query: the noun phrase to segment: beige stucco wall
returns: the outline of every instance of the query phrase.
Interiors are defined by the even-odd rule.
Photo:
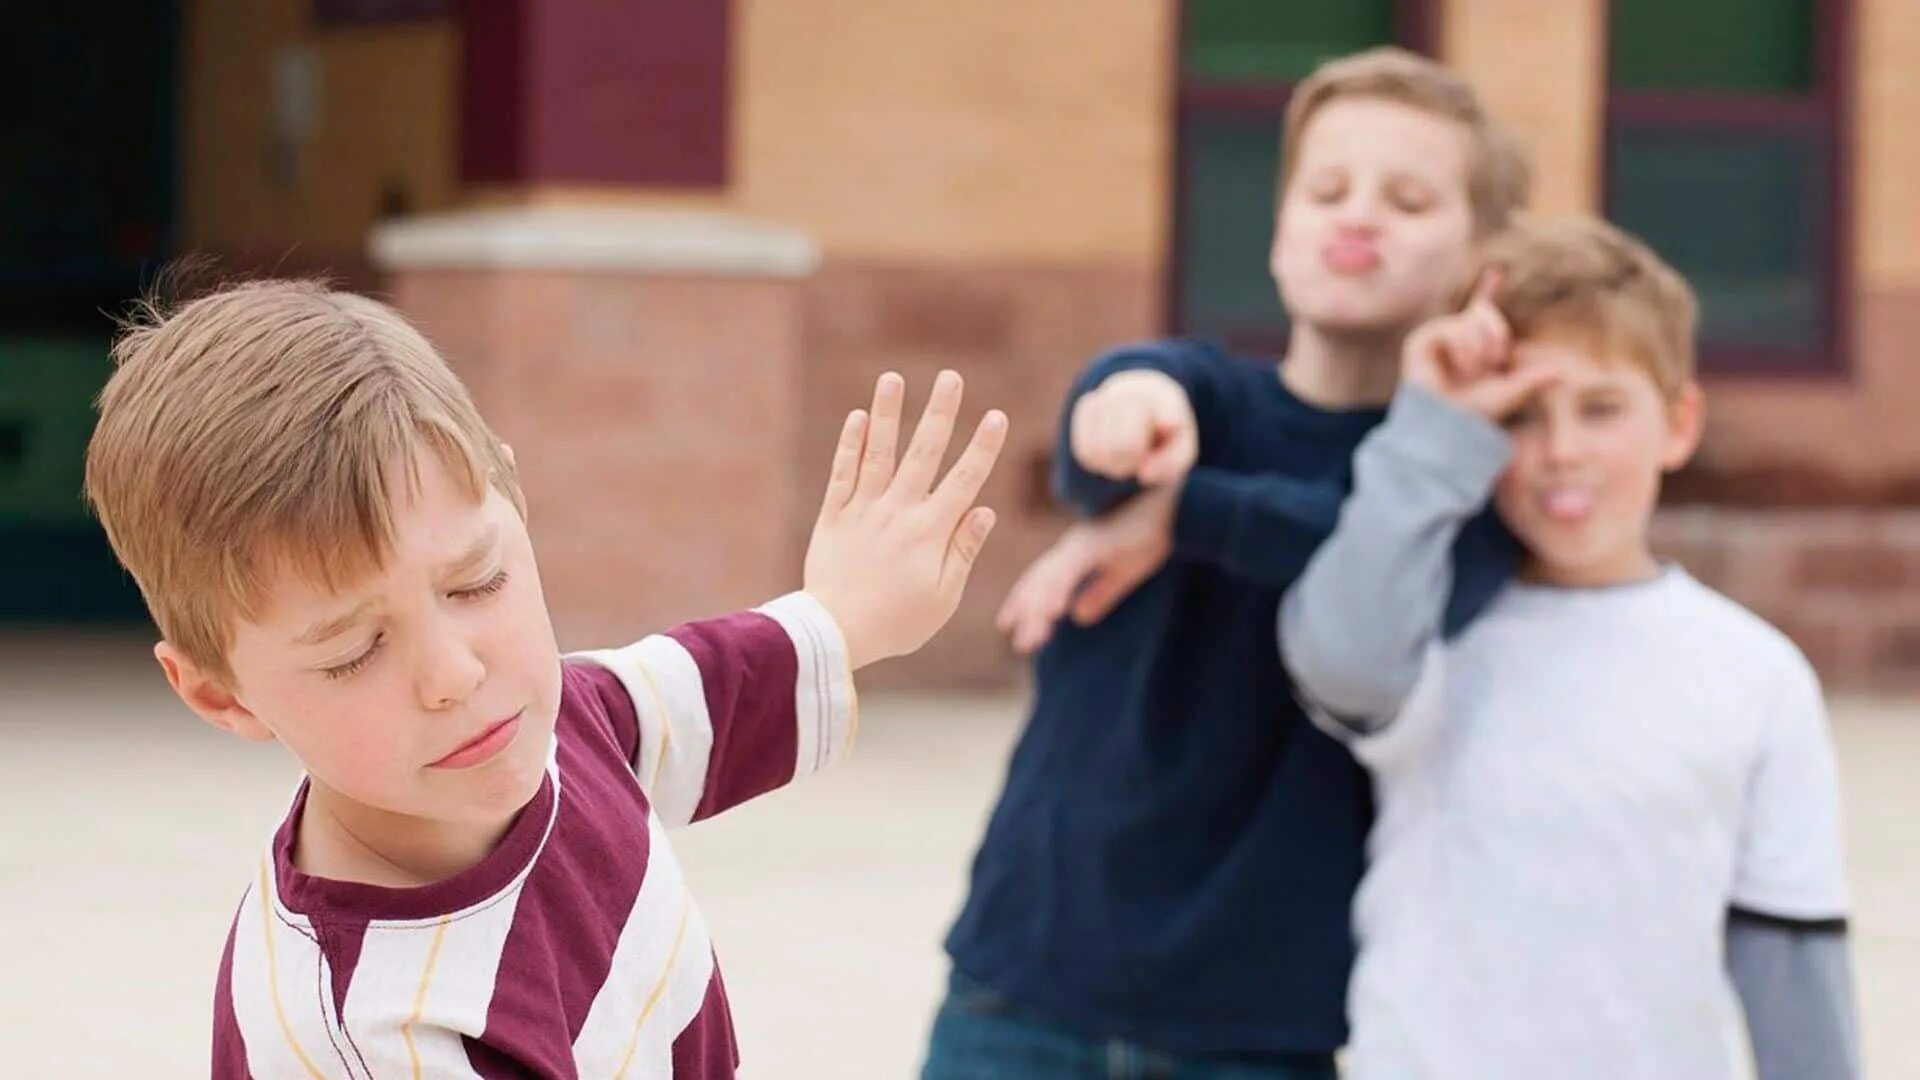
[[[1590,212],[1599,205],[1604,74],[1604,25],[1607,0],[1448,0],[1443,5],[1441,56],[1474,83],[1490,110],[1512,129],[1527,149],[1534,168],[1534,208],[1545,213]]]

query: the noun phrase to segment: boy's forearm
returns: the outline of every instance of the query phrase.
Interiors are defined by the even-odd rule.
[[[576,654],[616,675],[633,709],[631,764],[656,813],[670,826],[696,822],[810,774],[842,755],[852,742],[857,722],[857,701],[843,637],[832,616],[812,596],[795,592],[752,611],[684,624],[621,649]]]
[[[1419,676],[1428,646],[1439,635],[1452,582],[1451,550],[1462,525],[1480,511],[1512,451],[1504,433],[1488,422],[1414,386],[1402,386],[1384,424],[1364,441],[1355,458],[1355,489],[1340,511],[1338,524],[1283,602],[1279,637],[1283,658],[1296,684],[1314,704],[1357,727],[1376,724],[1394,717]]]
[[[1729,918],[1726,933],[1726,963],[1745,1013],[1759,1080],[1798,1080],[1806,1076],[1850,1080],[1861,1072],[1848,940],[1844,927],[1804,925],[1734,913]]]
[[[1283,590],[1298,579],[1314,551],[1334,531],[1345,492],[1332,482],[1309,482],[1275,474],[1246,474],[1200,466],[1190,472],[1183,485],[1174,523],[1173,550],[1178,557],[1211,564],[1247,582]]]

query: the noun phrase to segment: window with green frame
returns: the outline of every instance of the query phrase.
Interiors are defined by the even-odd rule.
[[[1847,340],[1845,312],[1845,191],[1841,181],[1843,44],[1848,25],[1848,0],[1612,0],[1609,18],[1609,103],[1606,133],[1606,210],[1615,222],[1644,238],[1692,282],[1701,301],[1701,360],[1708,372],[1808,373],[1843,367]]]
[[[1325,60],[1379,44],[1395,43],[1430,52],[1431,0],[1183,0],[1182,17],[1170,323],[1175,333],[1211,338],[1240,348],[1275,351],[1285,342],[1286,325],[1268,269],[1283,113],[1291,87]]]

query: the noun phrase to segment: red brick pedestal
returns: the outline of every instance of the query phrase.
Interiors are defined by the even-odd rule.
[[[487,210],[408,220],[384,227],[373,236],[374,259],[389,276],[393,302],[424,330],[467,383],[487,420],[516,450],[548,598],[564,648],[621,642],[679,620],[759,602],[798,585],[801,558],[791,524],[817,493],[794,482],[802,409],[803,285],[818,261],[812,241],[796,232],[722,216],[593,208]]]

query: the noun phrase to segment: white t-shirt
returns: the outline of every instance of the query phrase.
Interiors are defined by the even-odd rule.
[[[1650,581],[1594,591],[1510,585],[1462,636],[1433,650],[1400,717],[1375,735],[1345,736],[1376,776],[1380,808],[1354,916],[1361,949],[1351,988],[1348,1074],[1358,1080],[1632,1078],[1703,1080],[1741,1075],[1746,1054],[1739,1009],[1724,968],[1723,927],[1729,906],[1792,919],[1830,919],[1845,914],[1834,762],[1818,681],[1799,651],[1773,627],[1675,568]]]

